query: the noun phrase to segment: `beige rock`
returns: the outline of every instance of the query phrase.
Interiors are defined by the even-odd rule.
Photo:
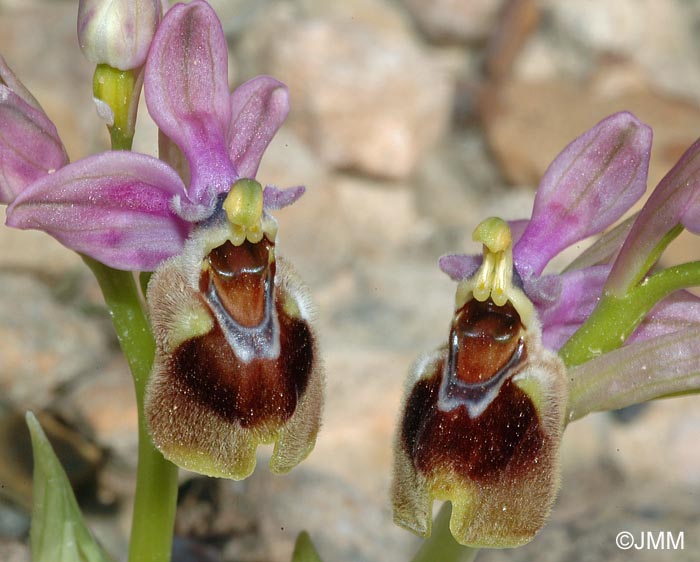
[[[99,321],[84,315],[75,309],[55,301],[47,287],[30,276],[17,273],[2,272],[0,284],[0,356],[2,360],[0,371],[0,394],[25,408],[39,409],[50,401],[57,387],[94,368],[102,362],[107,351],[108,339],[100,327]]]
[[[59,408],[64,417],[76,425],[88,427],[97,444],[112,451],[118,458],[119,462],[135,467],[138,447],[138,426],[136,402],[132,378],[124,358],[119,353],[112,361],[93,370],[70,387],[65,395],[61,397]]]
[[[664,252],[662,263],[664,265],[671,265],[700,260],[700,245],[698,242],[698,236],[685,230]],[[697,289],[690,289],[697,294]]]
[[[607,435],[608,444],[611,458],[629,480],[654,480],[697,488],[700,484],[700,451],[697,446],[697,433],[700,426],[700,416],[697,397],[688,397],[653,402],[643,416],[631,424],[615,425]]]
[[[277,133],[266,150],[257,175],[258,179],[265,184],[271,184],[280,187],[286,187],[303,184],[307,187],[307,192],[300,201],[317,190],[324,190],[328,180],[328,169],[313,151],[294,132],[290,126],[285,124]]]
[[[66,248],[44,232],[33,230],[22,231],[4,226],[6,214],[6,210],[3,205],[0,209],[0,269],[17,270],[29,270],[43,276],[51,276],[58,277],[69,275],[83,267],[81,258],[74,252]]]
[[[498,171],[489,157],[488,148],[482,136],[473,132],[452,136],[442,141],[424,158],[415,175],[416,200],[419,213],[432,218],[443,226],[454,226],[464,230],[465,238],[470,234],[467,229],[475,227],[477,223],[485,217],[481,215],[484,204],[495,198],[507,200],[504,196],[505,187]]]
[[[340,174],[319,176],[319,183],[308,184],[306,193],[295,205],[274,213],[279,223],[278,248],[281,253],[291,259],[299,272],[313,287],[322,282],[331,281],[331,276],[347,267],[362,270],[367,264],[420,242],[426,234],[427,224],[416,212],[413,191],[391,184]],[[275,177],[276,173],[273,166],[269,175]]]
[[[680,95],[690,100],[698,100],[700,88],[700,58],[697,54],[696,31],[698,12],[694,2],[643,0],[620,0],[612,3],[605,0],[576,0],[564,2],[549,0],[547,4],[548,20],[553,31],[565,40],[569,49],[573,49],[581,57],[595,57],[609,53],[634,61],[643,68],[650,83],[658,90],[666,94]]]
[[[263,515],[259,523],[262,543],[267,546],[268,553],[263,559],[273,562],[282,562],[290,559],[294,541],[300,531],[305,530],[309,532],[323,560],[332,560],[336,562],[373,562],[379,560],[387,562],[397,562],[409,560],[416,548],[416,538],[393,524],[386,495],[369,495],[351,486],[344,480],[327,471],[316,471],[303,466],[283,477],[277,477],[258,470],[246,483],[249,493],[256,498],[258,508]],[[253,560],[241,552],[235,560]],[[374,467],[366,467],[367,471],[376,475]]]
[[[351,176],[338,176],[335,182],[336,201],[347,227],[346,235],[355,250],[366,258],[370,258],[387,253],[395,252],[398,248],[407,246],[421,234],[422,226],[419,222],[415,206],[415,197],[412,191],[388,185],[355,178]]]
[[[504,4],[503,0],[433,0],[429,2],[422,0],[402,0],[421,30],[433,41],[451,41],[470,42],[482,40],[488,37],[495,23],[499,12]]]
[[[400,5],[392,0],[356,0],[349,2],[342,0],[294,0],[287,2],[248,0],[215,0],[212,4],[221,18],[226,34],[236,42],[234,53],[246,74],[256,71],[250,66],[264,62],[265,58],[249,57],[253,52],[257,55],[266,50],[270,34],[280,27],[295,22],[317,19],[327,19],[346,26],[358,25],[372,29],[383,35],[402,38],[415,36],[412,19]],[[258,72],[265,70],[258,68]]]
[[[0,559],[6,562],[30,562],[30,552],[28,546],[18,541],[12,540],[0,539]]]
[[[609,95],[607,88],[599,95],[593,87],[562,81],[553,80],[538,82],[514,82],[504,87],[500,94],[499,108],[487,117],[487,137],[498,161],[511,182],[517,185],[537,185],[548,165],[569,142],[607,116],[617,111],[628,110],[654,129],[654,139],[650,168],[649,185],[653,188],[697,137],[700,130],[700,110],[691,105],[656,94],[646,89],[616,90],[615,95]]]
[[[320,18],[300,20],[287,19],[265,32],[266,28],[256,31],[258,46],[244,48],[257,62],[257,70],[271,73],[290,87],[292,106],[289,124],[328,164],[336,168],[355,171],[384,178],[404,178],[411,173],[422,154],[445,130],[451,107],[450,80],[442,65],[423,53],[411,39],[399,35],[388,37],[367,25],[337,18]]]
[[[411,357],[386,351],[363,352],[360,358],[358,348],[345,350],[335,348],[326,352],[325,359],[329,377],[323,430],[319,435],[316,449],[307,461],[309,468],[330,472],[364,494],[381,495],[374,503],[380,508],[386,501],[392,458],[392,441],[402,393],[404,376],[407,372]]]
[[[83,57],[78,46],[76,31],[76,7],[69,3],[32,2],[29,6],[12,3],[6,10],[0,11],[0,52],[12,69],[34,95],[54,122],[72,161],[106,148],[106,130],[96,114],[92,100],[92,75],[95,66]]]
[[[274,213],[279,225],[277,240],[277,248],[280,254],[288,258],[302,278],[313,287],[325,282],[352,257],[352,249],[346,236],[347,230],[337,203],[336,189],[329,182],[318,185],[307,185],[307,191],[297,203]]]

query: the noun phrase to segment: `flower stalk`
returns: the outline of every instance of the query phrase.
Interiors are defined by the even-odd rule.
[[[445,502],[442,506],[433,524],[433,528],[431,536],[425,540],[411,562],[432,562],[436,561],[445,562],[472,562],[474,561],[480,549],[474,548],[466,547],[456,542],[452,535],[449,526],[452,509],[449,502]]]
[[[133,70],[122,71],[105,64],[101,64],[96,67],[93,79],[93,93],[100,115],[107,123],[112,143],[112,150],[130,150],[132,145],[135,131],[136,111],[140,94],[142,78]]]
[[[139,437],[137,480],[129,557],[130,562],[144,561],[165,562],[170,560],[177,491],[177,467],[164,459],[153,445],[146,427],[144,412],[144,395],[154,356],[155,345],[149,324],[143,309],[132,273],[113,269],[85,256],[84,260],[97,279],[110,313],[121,348],[125,355],[133,377],[137,401]]]
[[[255,180],[262,153],[289,112],[288,88],[270,76],[259,76],[229,92],[227,42],[218,17],[205,0],[175,5],[162,20],[167,4],[156,0],[126,1],[80,0],[78,30],[85,56],[97,65],[92,85],[98,112],[108,125],[112,150],[70,164],[55,127],[0,57],[0,203],[9,204],[7,225],[18,228],[39,228],[79,253],[97,278],[133,377],[138,411],[139,454],[129,561],[170,561],[177,492],[177,466],[220,478],[246,479],[255,468],[257,446],[275,443],[269,469],[280,474],[292,469],[312,451],[320,424],[324,378],[312,323],[313,309],[300,280],[277,251],[277,223],[269,212],[293,203],[305,190],[301,186],[280,190]],[[417,360],[411,372],[395,446],[394,521],[427,538],[412,562],[472,562],[481,547],[514,547],[532,540],[547,520],[559,486],[559,448],[565,424],[586,414],[700,389],[700,299],[683,289],[700,285],[700,261],[654,270],[663,250],[685,229],[700,235],[700,139],[691,147],[658,186],[641,212],[610,232],[560,274],[545,272],[548,263],[566,247],[610,229],[645,192],[652,130],[625,111],[606,118],[566,147],[547,170],[538,189],[531,219],[511,223],[495,218],[485,220],[473,234],[483,245],[483,256],[447,255],[439,266],[459,284],[446,343]],[[160,159],[131,152],[141,85],[149,111],[160,131]],[[319,560],[307,535],[301,534],[293,560]],[[432,501],[445,501],[433,525]]]
[[[596,357],[621,347],[657,303],[674,292],[683,289],[700,285],[700,262],[692,262],[665,269],[652,275],[621,297],[610,294],[603,295],[599,304],[588,319],[560,350],[559,354],[569,368],[582,364]]]
[[[165,459],[154,446],[147,427],[144,405],[146,388],[152,369],[155,351],[154,337],[132,272],[115,269],[89,257],[82,257],[95,276],[102,291],[122,350],[128,362],[133,379],[136,397],[138,421],[138,455],[137,476],[128,561],[170,562],[173,532],[177,495],[177,467]],[[131,151],[135,130],[136,112],[143,78],[131,70],[123,71],[105,64],[98,64],[93,79],[93,91],[99,112],[104,111],[110,136],[112,150]]]

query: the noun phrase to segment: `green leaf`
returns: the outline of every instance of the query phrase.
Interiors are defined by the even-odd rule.
[[[33,413],[27,412],[26,421],[30,432],[34,459],[32,523],[30,537],[33,562],[108,562],[108,558],[92,537],[84,522],[76,500],[67,477],[57,458],[51,445]]]
[[[322,562],[322,561],[309,535],[306,531],[302,531],[297,538],[292,556],[292,562]]]

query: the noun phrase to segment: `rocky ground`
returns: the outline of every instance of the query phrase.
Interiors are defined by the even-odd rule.
[[[418,547],[418,539],[392,525],[387,493],[391,467],[391,443],[404,376],[418,352],[438,345],[446,336],[455,285],[437,269],[436,260],[442,253],[471,250],[470,231],[483,216],[527,217],[537,183],[549,162],[570,140],[611,112],[628,108],[655,129],[649,185],[654,185],[700,133],[700,4],[679,0],[508,0],[234,0],[213,2],[224,24],[232,54],[231,82],[237,83],[260,73],[269,73],[289,84],[293,108],[289,119],[268,152],[258,176],[263,182],[285,185],[305,184],[309,190],[300,203],[279,213],[281,249],[308,282],[318,307],[318,324],[328,383],[324,426],[313,455],[287,477],[272,477],[262,461],[252,478],[238,483],[183,476],[178,536],[205,545],[227,562],[280,562],[288,560],[294,538],[301,529],[309,530],[325,560],[333,562],[403,561]],[[118,561],[124,558],[135,467],[135,410],[129,376],[95,283],[78,258],[42,233],[0,228],[0,451],[0,507],[0,560],[26,561],[31,466],[21,426],[21,411],[34,410],[63,446],[74,483],[95,532]],[[529,546],[512,551],[483,551],[478,561],[691,561],[700,558],[700,411],[697,397],[655,403],[624,416],[593,415],[569,427],[564,441],[562,490],[549,524]],[[91,67],[80,55],[75,36],[76,3],[65,0],[0,0],[0,51],[54,120],[73,160],[106,148],[107,137],[91,105]],[[615,548],[614,537],[621,530],[685,532],[684,551],[622,551]],[[700,245],[685,237],[674,244],[669,261],[700,259]],[[155,153],[155,131],[144,110],[136,150]]]

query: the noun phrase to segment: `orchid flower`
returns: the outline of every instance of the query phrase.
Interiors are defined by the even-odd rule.
[[[693,145],[661,183],[640,213],[611,230],[561,273],[543,273],[550,260],[571,245],[611,227],[645,192],[652,131],[629,113],[618,113],[604,120],[570,144],[548,168],[537,191],[531,219],[509,223],[491,217],[475,228],[473,239],[483,244],[483,256],[447,255],[438,264],[458,284],[455,308],[447,344],[419,358],[412,369],[395,442],[395,466],[392,490],[395,522],[425,537],[430,534],[433,499],[452,502],[450,529],[458,543],[478,547],[513,547],[530,541],[547,519],[559,484],[559,447],[565,423],[592,411],[620,407],[672,393],[699,390],[700,299],[680,290],[700,282],[700,264],[687,264],[683,272],[667,270],[648,275],[663,250],[683,226],[696,233],[700,230],[700,142]]]
[[[546,348],[558,350],[592,312],[612,265],[595,263],[584,267],[565,271],[560,274],[542,274],[550,260],[567,248],[612,226],[645,193],[652,137],[651,129],[637,120],[632,114],[622,112],[609,117],[571,143],[554,161],[545,173],[536,194],[532,217],[527,221],[517,221],[511,225],[515,239],[513,250],[514,266],[525,292],[536,307],[542,326],[542,339]],[[480,266],[481,256],[445,255],[439,261],[440,268],[457,282],[473,275]]]
[[[174,6],[169,19],[161,24],[163,31],[155,36],[146,70],[145,89],[149,111],[161,130],[178,145],[187,158],[191,178],[187,188],[177,171],[162,161],[142,154],[112,151],[82,159],[23,187],[8,210],[8,225],[17,228],[33,228],[46,231],[65,245],[117,269],[152,271],[167,258],[179,254],[195,224],[209,218],[216,210],[219,196],[226,193],[238,177],[254,177],[264,150],[288,113],[288,92],[284,85],[270,77],[262,76],[252,79],[229,95],[226,43],[217,16],[205,2]],[[303,193],[303,188],[282,191],[267,186],[265,200],[270,210],[290,204]],[[173,28],[184,20],[196,27],[176,42]]]
[[[116,269],[155,271],[148,288],[148,303],[157,346],[154,367],[147,391],[146,410],[154,443],[168,459],[188,469],[213,475],[243,478],[253,470],[258,443],[276,443],[270,467],[279,473],[290,469],[307,455],[313,446],[320,420],[322,379],[306,290],[287,263],[275,255],[277,224],[268,212],[293,203],[303,194],[304,188],[264,188],[254,179],[262,154],[289,111],[287,87],[271,77],[258,76],[229,93],[227,47],[220,21],[207,2],[197,0],[170,8],[154,35],[145,68],[144,87],[148,109],[163,135],[162,151],[178,169],[150,156],[123,151],[112,151],[92,156],[47,173],[25,174],[7,189],[16,197],[8,209],[8,226],[42,229],[69,247]]]

